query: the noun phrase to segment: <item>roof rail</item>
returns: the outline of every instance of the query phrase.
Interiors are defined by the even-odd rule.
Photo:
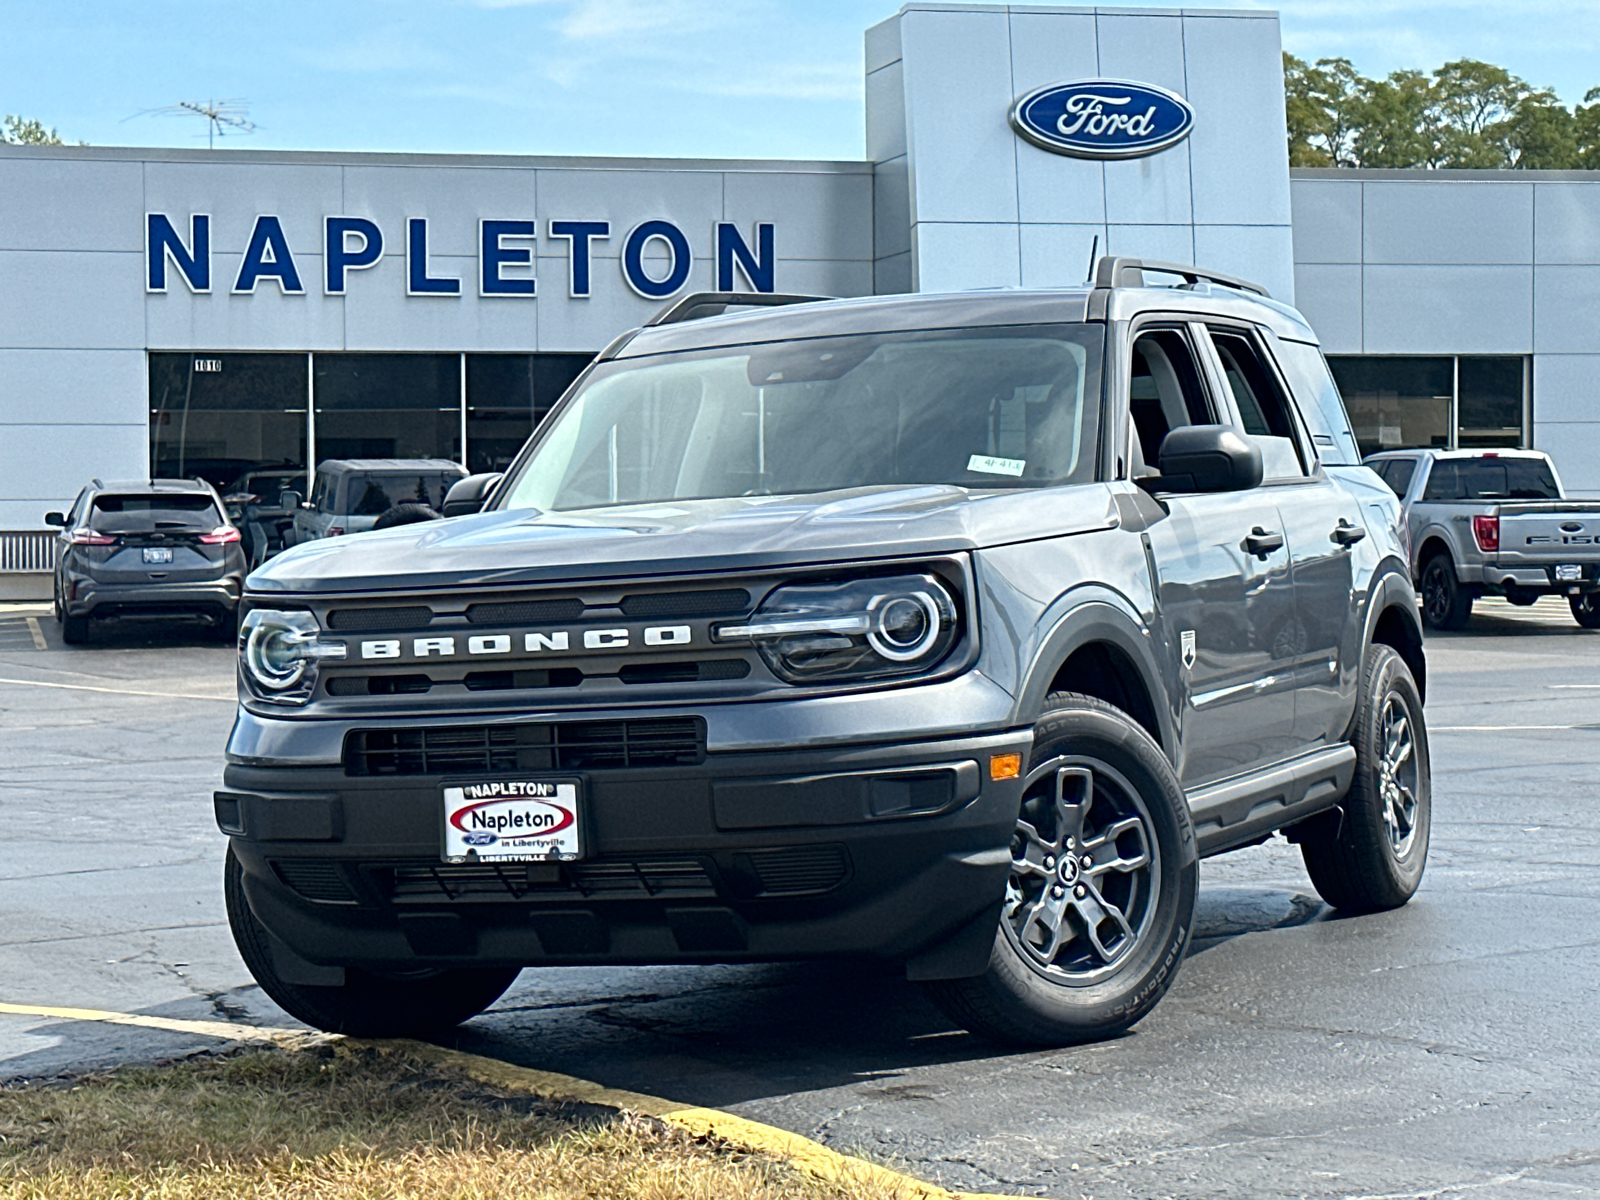
[[[1181,276],[1188,284],[1209,282],[1271,298],[1268,290],[1261,285],[1235,276],[1175,263],[1124,257],[1102,256],[1097,260],[1093,278],[1095,287],[1145,287],[1144,271]]]
[[[91,485],[97,488],[103,488],[105,486],[100,478],[96,477],[91,479]]]
[[[645,328],[684,322],[719,315],[732,307],[773,307],[826,300],[831,297],[774,293],[698,292],[689,295],[667,306],[645,322]]]

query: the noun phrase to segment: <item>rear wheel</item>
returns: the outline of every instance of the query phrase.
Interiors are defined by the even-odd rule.
[[[1343,805],[1343,820],[1326,820],[1302,841],[1302,854],[1312,882],[1323,899],[1336,908],[1351,912],[1371,912],[1402,906],[1421,885],[1431,832],[1431,764],[1420,694],[1406,662],[1389,646],[1373,645],[1364,664],[1362,697],[1353,732],[1357,761],[1353,783]]]
[[[1470,620],[1473,600],[1471,593],[1460,585],[1453,563],[1448,554],[1441,552],[1430,558],[1423,568],[1421,582],[1424,621],[1431,628],[1442,630],[1458,630],[1464,628]]]
[[[229,921],[240,955],[264,992],[289,1014],[308,1025],[328,1032],[367,1037],[411,1037],[447,1029],[483,1012],[509,988],[520,972],[515,968],[461,968],[382,974],[346,967],[344,984],[337,986],[309,986],[284,982],[274,964],[268,933],[250,909],[242,887],[242,870],[230,847],[225,862],[225,900]]]
[[[1198,871],[1193,831],[1183,791],[1168,760],[1142,727],[1122,711],[1089,696],[1053,694],[1039,723],[1012,846],[1012,868],[988,969],[982,976],[926,984],[932,999],[968,1030],[1004,1042],[1055,1046],[1107,1038],[1133,1025],[1153,1008],[1170,985],[1186,950],[1195,906]]]
[[[1585,629],[1600,629],[1600,593],[1587,592],[1576,596],[1568,596],[1568,603],[1574,618]]]

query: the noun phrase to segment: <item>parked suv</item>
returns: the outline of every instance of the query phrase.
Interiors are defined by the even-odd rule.
[[[527,965],[727,962],[836,956],[895,961],[967,1029],[1019,1043],[1062,1043],[1107,1036],[1140,1020],[1170,985],[1189,945],[1200,859],[1284,833],[1299,845],[1321,896],[1348,913],[1403,905],[1423,876],[1431,816],[1422,634],[1391,492],[1360,462],[1339,395],[1305,321],[1249,284],[1189,268],[1104,258],[1084,289],[880,297],[808,303],[780,296],[693,295],[612,344],[574,385],[503,476],[464,479],[446,506],[482,512],[286,552],[251,575],[240,641],[240,708],[215,813],[230,841],[224,884],[241,955],[268,994],[299,1019],[328,1030],[393,1035],[452,1025],[488,1007]],[[1179,286],[1148,286],[1143,271],[1171,273]]]
[[[54,579],[54,611],[66,643],[86,642],[91,621],[199,619],[226,639],[231,639],[246,566],[238,530],[226,517],[219,497],[209,484],[200,480],[165,480],[104,483],[97,479],[80,492],[69,513],[47,512],[44,522],[59,528]]]
[[[294,516],[292,540],[296,543],[372,530],[382,514],[400,506],[417,505],[438,511],[449,488],[467,474],[462,465],[445,459],[353,459],[324,461],[318,466],[311,498],[300,505]]]
[[[1401,499],[1414,579],[1421,594],[1425,622],[1436,629],[1455,630],[1467,625],[1475,597],[1500,595],[1516,606],[1531,606],[1543,595],[1565,596],[1575,619],[1586,628],[1600,628],[1600,502],[1566,499],[1549,456],[1535,450],[1387,451],[1366,460]]]

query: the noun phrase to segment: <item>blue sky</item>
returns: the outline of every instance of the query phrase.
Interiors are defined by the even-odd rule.
[[[847,159],[863,155],[862,30],[898,9],[900,0],[295,0],[247,3],[229,0],[0,0],[0,113],[22,113],[58,127],[64,137],[97,144],[203,146],[203,122],[194,118],[136,114],[187,99],[247,98],[257,130],[230,143],[242,148]],[[1574,102],[1600,81],[1600,0],[1283,0],[1280,9],[1286,49],[1308,58],[1344,54],[1369,75],[1472,56],[1496,62]]]

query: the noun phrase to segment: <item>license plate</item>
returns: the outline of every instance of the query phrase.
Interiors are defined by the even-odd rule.
[[[144,548],[142,552],[144,564],[168,564],[172,562],[173,552],[171,548]]]
[[[545,779],[492,781],[443,787],[443,859],[450,863],[578,860],[582,852],[580,803],[577,782]]]
[[[1581,581],[1583,577],[1583,571],[1581,565],[1556,565],[1555,570],[1555,577],[1558,582],[1574,582]]]

